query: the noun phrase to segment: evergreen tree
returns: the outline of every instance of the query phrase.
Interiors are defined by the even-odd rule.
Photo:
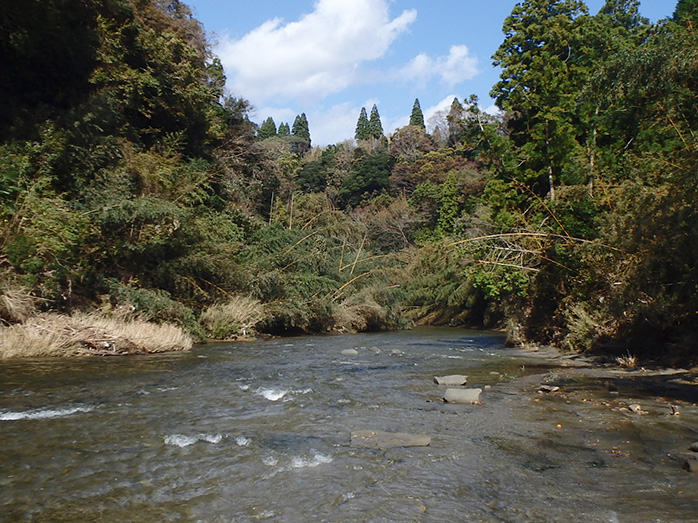
[[[277,130],[276,125],[272,117],[268,117],[262,124],[258,132],[258,136],[260,139],[264,139],[273,137],[277,135]]]
[[[370,116],[368,123],[369,134],[371,138],[379,139],[383,137],[384,133],[379,114],[376,104],[374,104],[371,111]]]
[[[687,26],[692,25],[694,29],[698,27],[698,0],[679,0],[673,15],[673,21]]]
[[[280,123],[278,128],[277,135],[281,137],[289,137],[291,134],[291,132],[289,124],[285,122],[281,122],[283,123]]]
[[[310,150],[311,143],[308,120],[304,112],[300,115],[296,116],[291,132],[292,140],[292,151],[297,154],[302,156]]]
[[[548,194],[551,200],[555,199],[555,187],[565,162],[575,151],[576,142],[577,98],[589,72],[585,67],[585,41],[581,23],[588,21],[586,5],[580,0],[525,0],[514,7],[510,16],[505,20],[503,28],[506,38],[493,56],[494,65],[502,67],[501,79],[490,92],[496,99],[497,105],[512,115],[509,125],[510,135],[522,158],[523,181],[541,195]]]
[[[409,125],[421,127],[423,129],[425,129],[424,117],[420,105],[419,100],[415,98],[415,100],[410,117]]]
[[[358,141],[365,140],[369,139],[370,135],[369,126],[369,122],[366,109],[362,107],[356,126],[355,135],[355,139]]]

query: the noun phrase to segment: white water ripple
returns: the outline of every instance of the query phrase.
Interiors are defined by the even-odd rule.
[[[310,388],[295,390],[282,388],[266,387],[261,387],[255,390],[255,394],[259,395],[270,401],[276,402],[285,398],[284,402],[288,400],[287,396],[296,395],[306,395],[312,393],[314,389]]]
[[[164,440],[166,444],[176,446],[183,448],[191,445],[200,441],[216,444],[220,442],[223,438],[222,434],[200,434],[192,436],[189,436],[181,434],[173,434],[165,436]]]
[[[67,416],[80,412],[89,412],[93,410],[93,407],[65,407],[63,408],[49,408],[35,409],[27,411],[8,411],[0,412],[0,421],[31,420],[44,419],[48,419]]]
[[[260,395],[266,399],[270,401],[277,401],[283,398],[289,391],[288,389],[268,388],[262,387],[256,390],[256,394]]]

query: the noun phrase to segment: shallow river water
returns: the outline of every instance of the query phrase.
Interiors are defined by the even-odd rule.
[[[643,380],[605,382],[560,365],[561,361],[507,349],[498,334],[448,329],[422,329],[395,333],[279,339],[249,343],[202,345],[187,353],[143,357],[0,362],[0,521],[273,522],[640,521],[693,521],[698,519],[698,474],[684,471],[679,458],[698,437],[698,414],[687,388],[677,389],[676,397],[656,397],[647,391]],[[431,436],[430,446],[374,450],[350,446],[351,432],[364,429]],[[438,401],[445,391],[432,378],[449,374],[467,374],[469,386],[484,388],[480,405],[455,405]],[[537,391],[542,383],[561,387],[548,395]],[[639,403],[646,414],[633,413],[626,406]]]

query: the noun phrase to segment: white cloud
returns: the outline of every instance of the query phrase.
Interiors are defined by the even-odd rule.
[[[449,95],[436,104],[424,110],[423,113],[428,133],[429,132],[434,132],[434,127],[438,126],[442,127],[442,132],[444,129],[444,120],[449,111],[455,95]]]
[[[423,86],[433,78],[438,78],[447,85],[451,87],[471,78],[478,74],[477,59],[471,55],[467,46],[463,45],[454,45],[447,56],[441,56],[433,58],[425,54],[418,55],[397,74],[404,80],[416,81]]]
[[[349,139],[353,139],[355,132],[356,124],[361,107],[357,107],[349,103],[341,103],[328,109],[322,108],[311,111],[308,115],[312,140],[314,145],[324,146],[331,144],[336,144]]]
[[[503,113],[502,112],[496,104],[493,104],[485,108],[480,107],[484,112],[492,116],[499,116]]]
[[[277,18],[266,22],[237,41],[225,37],[216,49],[228,77],[228,87],[254,101],[262,101],[274,98],[289,99],[319,99],[347,88],[358,79],[357,73],[362,63],[383,57],[395,39],[416,20],[416,10],[404,11],[398,18],[390,19],[387,0],[318,0],[313,12],[302,17],[298,21],[287,23]]]

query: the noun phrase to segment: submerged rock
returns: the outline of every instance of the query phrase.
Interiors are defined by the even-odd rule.
[[[683,461],[683,468],[690,472],[694,473],[698,472],[698,459],[694,458],[688,458]]]
[[[482,392],[481,388],[463,389],[450,388],[445,391],[444,400],[449,403],[466,404],[478,403],[480,400],[480,396]]]
[[[431,441],[430,437],[422,435],[415,435],[406,433],[374,431],[368,430],[359,430],[351,433],[351,446],[356,447],[378,449],[385,449],[399,447],[428,446]]]
[[[629,406],[628,404],[628,409],[633,413],[643,415],[648,413],[648,412],[642,409],[641,405],[637,404],[630,404]]]
[[[465,385],[467,380],[467,376],[463,375],[449,375],[447,376],[438,376],[434,377],[434,382],[440,385],[453,386],[460,386]]]
[[[341,353],[344,355],[357,355],[359,354],[358,350],[354,349],[346,349],[341,351]]]

